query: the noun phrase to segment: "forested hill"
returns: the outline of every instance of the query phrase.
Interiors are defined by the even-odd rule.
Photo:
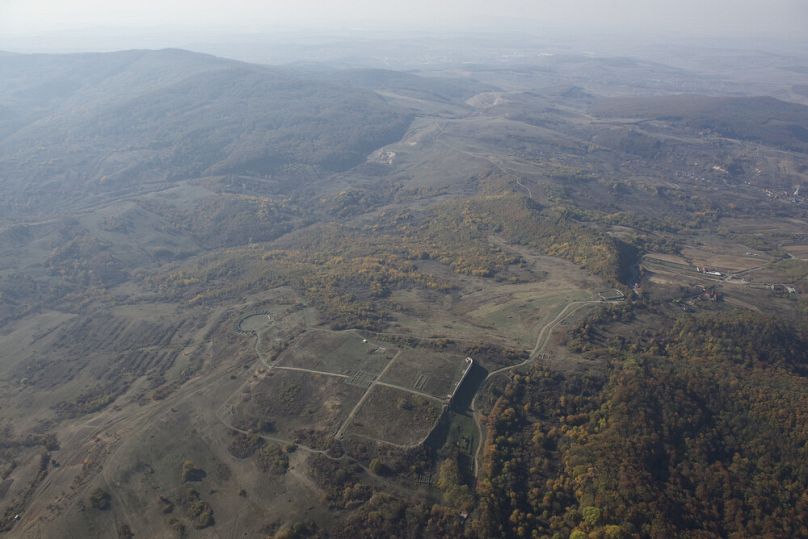
[[[715,97],[696,95],[673,95],[636,98],[605,98],[597,100],[592,108],[593,114],[603,117],[619,117],[666,120],[696,129],[716,132],[727,137],[753,141],[790,150],[808,152],[808,107],[766,96],[748,97]]]
[[[633,309],[620,307],[600,313],[578,326],[594,357],[611,360],[605,376],[554,373],[541,367],[514,379],[494,406],[483,479],[480,483],[481,511],[478,522],[481,536],[526,537],[524,530],[539,530],[542,537],[805,537],[808,532],[808,504],[806,454],[808,432],[805,366],[808,359],[804,329],[780,320],[738,313],[688,317],[646,339],[611,340],[606,348],[593,344],[598,335],[609,335],[609,328],[635,316]],[[640,309],[637,318],[648,316]]]
[[[294,167],[327,172],[345,170],[363,161],[374,149],[399,139],[410,124],[411,115],[396,109],[375,93],[321,77],[308,77],[297,70],[259,66],[177,50],[164,50],[52,56],[0,55],[0,75],[4,82],[0,102],[0,190],[32,197],[49,193],[131,189],[139,183],[172,180],[227,173],[263,176]]]

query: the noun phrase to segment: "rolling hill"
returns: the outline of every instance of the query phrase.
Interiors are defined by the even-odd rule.
[[[133,190],[142,182],[154,183],[219,174],[268,175],[288,168],[303,167],[313,173],[345,170],[359,163],[376,148],[399,139],[411,122],[411,116],[390,106],[375,92],[303,76],[289,69],[255,66],[183,51],[163,50],[60,56],[33,56],[9,55],[0,57],[0,74],[6,82],[0,94],[0,111],[22,111],[2,115],[0,134],[0,190],[30,196],[45,196],[69,191],[73,195],[96,190]]]
[[[712,130],[726,137],[752,141],[795,151],[808,152],[808,106],[787,102],[771,97],[713,97],[693,95],[664,96],[612,98],[601,99],[594,103],[591,110],[595,115],[606,118],[629,118],[662,120],[700,130]]]

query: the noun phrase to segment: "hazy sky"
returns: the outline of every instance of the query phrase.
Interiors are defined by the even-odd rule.
[[[396,0],[158,0],[0,0],[0,34],[28,34],[67,28],[107,26],[127,27],[172,26],[258,30],[278,25],[313,26],[340,26],[377,24],[439,27],[492,26],[531,20],[541,24],[639,31],[687,32],[716,35],[781,34],[790,38],[808,38],[808,0]]]

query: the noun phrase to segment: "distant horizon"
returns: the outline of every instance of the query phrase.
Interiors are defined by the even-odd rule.
[[[261,29],[244,30],[233,26],[199,28],[192,25],[180,26],[166,24],[147,28],[135,25],[92,25],[81,27],[43,30],[29,34],[0,34],[0,51],[15,53],[64,53],[109,52],[138,49],[157,50],[171,48],[231,57],[219,50],[254,46],[258,44],[282,44],[286,47],[297,47],[334,42],[342,43],[385,42],[420,36],[449,44],[461,38],[485,40],[503,47],[509,45],[530,46],[542,41],[559,48],[576,46],[578,54],[589,45],[606,55],[640,51],[645,47],[657,48],[702,47],[748,50],[767,50],[774,52],[808,51],[808,34],[797,40],[764,34],[743,36],[705,34],[696,31],[689,33],[678,32],[660,33],[625,32],[615,28],[578,28],[549,24],[532,25],[523,21],[511,21],[512,25],[455,27],[442,29],[427,26],[403,25],[377,26],[356,24],[312,26],[289,24],[281,24]],[[255,61],[237,53],[234,58]]]
[[[652,36],[663,39],[773,39],[798,42],[808,40],[808,3],[801,0],[745,0],[742,4],[732,0],[615,0],[607,3],[600,0],[542,0],[538,2],[502,0],[495,5],[483,0],[447,0],[437,3],[420,0],[398,3],[387,0],[334,0],[327,2],[312,0],[275,0],[269,4],[255,0],[232,0],[226,3],[214,0],[174,0],[108,3],[100,0],[78,0],[68,3],[51,0],[6,0],[0,3],[0,49],[7,40],[112,32],[143,35],[175,32],[212,36],[290,31],[295,32],[483,32],[554,31],[566,33],[607,34],[624,38]]]

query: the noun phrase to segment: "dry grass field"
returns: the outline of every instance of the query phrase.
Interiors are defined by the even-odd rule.
[[[334,434],[364,393],[364,389],[346,383],[346,378],[295,371],[273,369],[234,405],[233,425],[239,429],[263,432],[288,441],[302,441],[312,432],[329,436]]]
[[[771,260],[771,256],[761,253],[757,253],[742,245],[715,242],[697,247],[686,247],[682,249],[682,254],[695,266],[706,267],[713,271],[719,271],[723,273],[736,273],[759,267]]]
[[[443,406],[440,402],[393,388],[375,385],[348,427],[346,436],[354,435],[402,446],[416,446],[431,432],[440,416]]]
[[[808,244],[801,244],[799,245],[785,245],[783,248],[792,256],[801,260],[808,260]]]
[[[411,389],[439,398],[443,398],[452,393],[466,366],[465,357],[455,354],[445,353],[423,348],[404,348],[381,379],[381,381]]]
[[[381,372],[396,353],[395,349],[376,344],[351,331],[341,332],[333,332],[322,330],[313,330],[305,333],[280,355],[277,362],[278,366],[349,376],[361,371],[373,376]]]

